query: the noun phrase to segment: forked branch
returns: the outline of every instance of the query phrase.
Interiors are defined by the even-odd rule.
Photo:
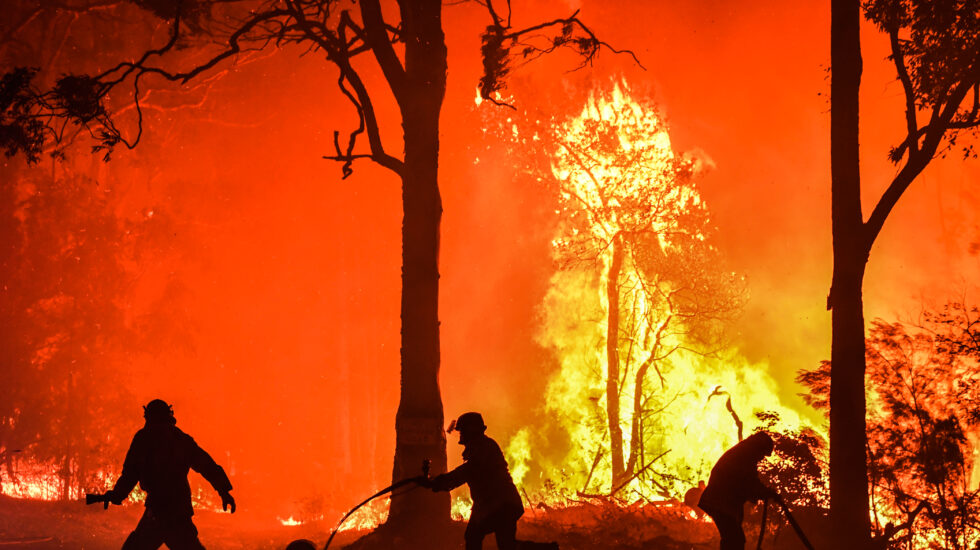
[[[479,87],[481,98],[497,105],[513,107],[498,97],[505,86],[506,77],[510,71],[514,48],[518,49],[522,65],[562,48],[570,49],[581,57],[581,63],[571,70],[578,70],[591,64],[602,48],[617,54],[628,54],[640,68],[646,70],[633,51],[626,49],[619,49],[602,40],[578,17],[579,9],[567,17],[550,20],[516,30],[510,25],[510,4],[508,0],[508,16],[505,22],[495,10],[489,0],[485,5],[491,18],[491,23],[484,32],[481,50],[483,59],[484,71]]]
[[[351,62],[355,56],[384,47],[391,48],[391,42],[399,39],[399,30],[381,21],[379,33],[358,25],[345,10],[338,19],[334,14],[335,0],[281,0],[252,13],[234,27],[221,48],[206,60],[186,70],[174,71],[159,64],[158,60],[177,49],[184,32],[180,3],[176,9],[167,43],[159,47],[146,50],[137,60],[121,62],[98,75],[69,75],[61,78],[51,90],[41,92],[26,84],[20,87],[14,108],[0,114],[5,124],[10,121],[33,138],[12,144],[3,143],[12,153],[23,150],[31,163],[38,160],[36,142],[51,139],[55,144],[55,154],[59,154],[64,143],[66,128],[73,124],[88,132],[99,143],[92,149],[105,152],[105,159],[120,142],[131,149],[138,145],[143,129],[143,111],[140,105],[142,79],[147,75],[157,75],[168,81],[184,84],[213,69],[221,63],[251,49],[261,49],[272,45],[307,44],[310,50],[319,50],[340,69],[338,85],[342,93],[352,104],[358,117],[357,127],[349,133],[345,144],[340,144],[339,133],[335,134],[335,155],[324,157],[342,162],[344,178],[351,174],[353,160],[366,157],[400,174],[402,161],[386,153],[382,143],[376,114],[366,87]],[[105,104],[109,94],[129,81],[131,95],[137,120],[135,136],[128,139],[117,126]],[[357,138],[366,133],[370,152],[357,152]],[[34,72],[20,72],[33,78]]]

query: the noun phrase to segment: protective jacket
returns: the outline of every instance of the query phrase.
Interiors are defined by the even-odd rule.
[[[187,479],[189,468],[197,471],[221,494],[227,493],[233,488],[224,470],[191,437],[170,423],[148,422],[144,427],[135,434],[125,459],[122,473],[111,493],[116,501],[122,501],[138,483],[147,494],[145,505],[157,516],[179,518],[193,515],[190,486]]]
[[[725,515],[741,521],[745,502],[761,500],[771,494],[770,489],[764,485],[759,478],[757,468],[760,458],[757,450],[746,444],[747,440],[736,445],[724,453],[711,471],[708,483],[697,505],[710,515]]]
[[[522,500],[510,476],[507,463],[498,445],[493,439],[483,435],[479,435],[466,445],[462,455],[465,463],[449,472],[432,479],[433,489],[447,491],[468,483],[473,504],[470,523],[479,522],[491,517],[516,521],[524,512]]]

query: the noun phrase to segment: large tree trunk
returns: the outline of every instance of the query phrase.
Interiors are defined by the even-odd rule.
[[[401,389],[396,421],[396,445],[393,472],[393,480],[420,475],[423,460],[431,460],[434,474],[446,471],[447,461],[443,411],[439,383],[440,350],[438,308],[439,271],[438,266],[439,236],[442,207],[438,184],[439,118],[446,85],[446,48],[441,25],[441,0],[418,0],[402,4],[402,18],[406,40],[405,70],[406,78],[399,100],[403,123],[405,149],[402,191],[404,216],[402,229],[403,255],[401,311]],[[388,523],[409,532],[450,519],[450,502],[448,493],[433,493],[427,490],[414,490],[393,495]]]
[[[832,220],[834,267],[828,307],[832,308],[832,366],[830,404],[830,464],[831,518],[838,547],[860,550],[870,548],[870,526],[866,456],[865,394],[864,390],[865,344],[862,291],[863,278],[870,245],[865,234],[860,196],[859,143],[859,93],[862,65],[860,46],[860,6],[858,0],[833,0],[831,35],[831,130]]]
[[[620,420],[620,393],[619,336],[619,308],[620,304],[619,281],[623,261],[624,249],[621,236],[617,234],[611,244],[612,256],[609,269],[606,288],[608,305],[606,345],[607,357],[607,375],[606,386],[607,414],[612,465],[611,492],[624,482],[627,476],[624,464],[623,436]]]

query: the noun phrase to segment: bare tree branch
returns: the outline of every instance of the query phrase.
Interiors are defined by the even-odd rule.
[[[908,139],[906,142],[910,150],[910,155],[918,154],[918,137],[918,124],[916,118],[916,110],[915,91],[905,63],[905,59],[898,34],[899,29],[896,24],[888,31],[892,52],[891,56],[894,62],[899,79],[903,86],[906,101],[905,112]]]
[[[864,232],[863,236],[865,253],[869,253],[871,248],[882,228],[885,220],[904,192],[932,159],[950,127],[963,99],[974,85],[975,79],[963,81],[946,97],[944,104],[935,106],[932,112],[929,123],[925,128],[924,138],[918,155],[908,157],[905,164],[879,199],[867,221],[863,225]],[[975,69],[975,73],[980,69]]]
[[[364,23],[364,31],[356,28],[345,10],[344,16],[350,25],[362,34],[364,42],[370,46],[379,66],[396,98],[401,104],[404,100],[402,96],[405,85],[405,70],[393,47],[387,31],[389,27],[384,21],[379,0],[361,0],[360,4],[361,16]]]
[[[504,82],[510,70],[511,49],[519,47],[523,65],[560,48],[569,48],[582,57],[582,61],[574,70],[578,70],[590,64],[601,49],[606,49],[614,53],[630,55],[636,64],[645,70],[636,55],[630,50],[620,50],[599,39],[592,30],[579,19],[577,9],[571,16],[548,21],[517,30],[512,29],[510,4],[508,0],[508,14],[506,24],[489,1],[484,4],[491,19],[491,23],[484,33],[481,49],[484,69],[479,88],[481,98],[499,106],[514,107],[495,96],[506,86]],[[540,31],[554,31],[558,31],[551,37]]]
[[[552,46],[543,52],[548,54],[559,47],[573,45],[579,48],[579,52],[585,56],[579,68],[590,65],[600,48],[605,48],[614,53],[629,55],[640,69],[646,70],[633,51],[628,49],[618,49],[606,42],[598,39],[594,32],[577,17],[580,10],[576,10],[572,15],[566,18],[560,18],[548,21],[519,30],[506,33],[503,38],[517,42],[522,37],[550,27],[560,27],[571,30],[575,26],[586,35],[588,39],[575,41],[571,37],[570,32],[566,35],[563,31],[563,36],[555,39]]]

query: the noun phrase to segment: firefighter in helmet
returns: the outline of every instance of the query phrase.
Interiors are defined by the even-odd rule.
[[[463,464],[451,471],[433,478],[430,487],[433,491],[449,491],[464,484],[468,484],[473,503],[470,519],[464,535],[466,550],[478,550],[482,548],[482,541],[489,533],[494,533],[498,549],[503,550],[513,550],[517,548],[516,533],[517,522],[524,512],[522,500],[509,474],[508,465],[498,444],[485,434],[487,428],[481,415],[475,412],[467,412],[451,423],[448,432],[457,431],[459,435],[459,443],[464,446],[463,455]],[[555,544],[541,544],[521,542],[521,548],[558,548]]]
[[[746,540],[742,526],[744,514],[744,506],[746,502],[778,497],[776,492],[761,482],[757,469],[759,463],[773,452],[774,443],[771,437],[764,432],[757,432],[737,444],[723,454],[711,471],[708,483],[700,497],[698,505],[705,513],[711,517],[719,531],[721,540],[720,550],[744,550]]]
[[[192,438],[177,427],[172,407],[163,400],[155,399],[144,406],[145,425],[135,435],[125,458],[122,474],[111,491],[105,493],[106,501],[118,505],[124,501],[138,482],[147,494],[144,513],[136,528],[125,541],[123,550],[154,550],[165,544],[172,550],[204,550],[192,519],[193,512],[190,488],[187,479],[189,469],[197,470],[220,494],[223,508],[234,513],[236,508],[235,500],[230,493],[232,486],[224,470]]]

